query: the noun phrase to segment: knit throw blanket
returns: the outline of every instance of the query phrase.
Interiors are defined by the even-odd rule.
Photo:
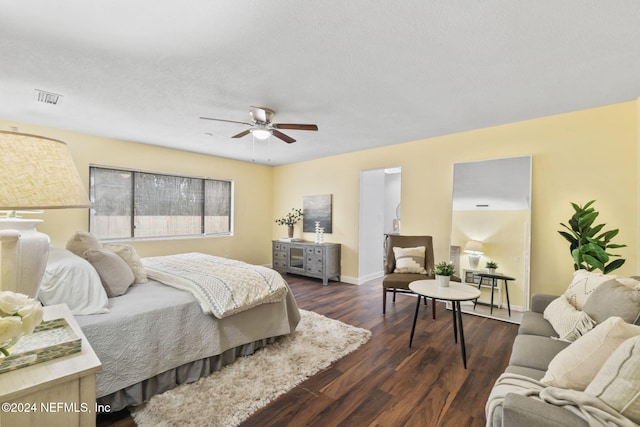
[[[280,274],[269,268],[250,264],[240,261],[198,253],[188,253],[184,254],[143,258],[143,264],[149,277],[170,286],[191,292],[199,302],[202,309],[205,313],[211,313],[218,318],[223,318],[265,303],[277,302],[283,300],[288,291],[287,284]]]
[[[508,373],[503,373],[496,382],[485,407],[486,421],[487,427],[492,426],[494,411],[501,409],[504,399],[508,393],[516,393],[564,408],[579,416],[591,426],[610,426],[631,427],[638,426],[610,407],[597,397],[585,392],[548,386],[525,376]]]

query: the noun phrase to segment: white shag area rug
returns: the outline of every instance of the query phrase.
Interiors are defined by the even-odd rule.
[[[316,373],[327,367],[334,361],[355,350],[370,339],[371,332],[309,311],[301,310],[301,320],[294,334],[284,337],[251,355],[242,358],[218,371],[193,383],[181,385],[169,391],[153,397],[146,403],[130,410],[138,427],[176,427],[191,426],[195,427],[236,426],[256,411]]]

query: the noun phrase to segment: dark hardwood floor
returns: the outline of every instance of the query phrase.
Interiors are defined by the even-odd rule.
[[[485,425],[484,406],[493,383],[506,366],[510,355],[511,345],[517,333],[518,325],[481,317],[463,314],[468,368],[464,369],[459,345],[454,343],[452,317],[441,301],[436,304],[436,320],[432,320],[431,305],[421,308],[412,349],[408,345],[416,299],[411,296],[399,294],[394,304],[389,297],[386,317],[382,315],[380,281],[376,280],[359,286],[333,282],[325,287],[318,281],[290,275],[286,276],[300,307],[372,331],[372,337],[369,342],[288,392],[247,419],[241,426],[480,426]],[[136,426],[126,410],[116,414],[98,417],[98,427],[128,427]]]

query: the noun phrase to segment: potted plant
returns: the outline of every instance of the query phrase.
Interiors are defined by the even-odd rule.
[[[288,237],[292,239],[294,232],[294,225],[303,217],[303,213],[301,209],[297,208],[292,208],[290,212],[286,214],[283,218],[276,219],[275,222],[279,225],[288,225]]]
[[[495,274],[497,267],[498,269],[498,264],[494,261],[487,261],[486,263],[486,267],[488,271],[489,274]]]
[[[601,231],[606,224],[592,225],[599,214],[591,205],[596,201],[592,200],[583,206],[571,203],[575,211],[568,224],[560,223],[567,231],[558,231],[570,244],[570,250],[574,263],[574,270],[583,269],[588,271],[599,270],[607,274],[623,265],[626,261],[620,258],[610,261],[611,257],[620,257],[610,253],[606,250],[626,247],[626,245],[612,244],[611,240],[618,234],[619,230]]]
[[[447,262],[443,261],[436,264],[434,268],[434,272],[436,276],[436,281],[437,279],[439,287],[449,287],[450,277],[454,273],[454,269],[453,265]]]

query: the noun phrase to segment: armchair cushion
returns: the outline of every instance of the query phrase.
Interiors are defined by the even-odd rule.
[[[392,273],[385,276],[383,283],[383,288],[388,288],[409,289],[408,286],[413,281],[433,278],[426,275],[427,274],[407,273]]]

